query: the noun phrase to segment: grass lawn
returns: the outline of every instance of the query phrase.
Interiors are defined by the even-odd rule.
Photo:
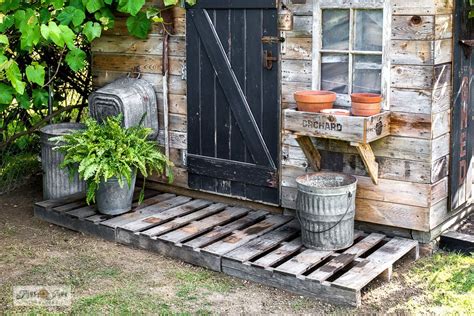
[[[421,259],[415,263],[406,263],[394,268],[394,280],[388,284],[377,280],[363,294],[361,308],[357,309],[337,307],[314,299],[309,299],[282,291],[226,276],[141,250],[133,249],[66,230],[37,220],[32,215],[32,201],[40,199],[41,191],[40,181],[5,196],[0,196],[0,293],[0,314],[26,313],[31,314],[171,314],[196,315],[237,313],[256,314],[273,314],[346,313],[350,314],[373,313],[402,313],[469,314],[474,310],[474,257],[443,253],[438,253],[431,257]],[[72,307],[64,308],[28,308],[12,306],[12,287],[16,285],[70,285],[73,291]]]

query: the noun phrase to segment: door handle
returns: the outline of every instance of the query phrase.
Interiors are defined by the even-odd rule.
[[[268,70],[271,70],[273,66],[273,62],[279,61],[278,60],[278,58],[273,56],[271,51],[264,50],[263,53],[263,67]]]

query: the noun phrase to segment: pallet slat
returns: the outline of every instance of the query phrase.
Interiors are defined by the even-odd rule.
[[[383,240],[385,236],[380,234],[373,233],[368,236],[351,247],[330,261],[307,276],[309,279],[314,280],[321,282],[326,280],[340,270],[368,251],[382,240]]]
[[[211,216],[198,221],[193,222],[176,230],[160,236],[159,238],[166,241],[176,243],[180,243],[185,240],[189,239],[202,233],[210,230],[216,225],[221,225],[233,220],[234,219],[239,218],[249,213],[249,209],[243,208],[233,207]]]
[[[290,242],[283,243],[280,247],[264,256],[253,262],[252,265],[257,266],[264,268],[269,268],[278,263],[282,261],[286,258],[292,255],[303,247],[300,237]]]
[[[165,223],[145,231],[141,233],[142,235],[152,237],[158,236],[164,234],[173,230],[181,227],[189,223],[203,218],[207,216],[210,216],[223,210],[226,208],[226,205],[221,203],[216,203],[198,211]]]
[[[236,230],[242,229],[248,226],[252,225],[261,220],[269,213],[260,209],[259,211],[253,211],[241,218],[233,222],[227,224],[223,226],[217,226],[207,233],[202,235],[187,242],[183,244],[183,246],[195,249],[204,247],[220,239],[225,237],[230,234]]]
[[[328,257],[334,253],[333,251],[322,251],[310,249],[306,249],[288,261],[275,268],[275,271],[286,274],[298,276],[309,270]]]
[[[393,238],[386,244],[359,263],[331,284],[334,286],[350,289],[355,291],[359,291],[371,281],[387,269],[391,268],[394,263],[409,252],[414,250],[416,252],[415,257],[418,257],[418,243],[413,240],[398,238]]]
[[[162,200],[158,203],[145,207],[138,211],[129,213],[115,217],[100,224],[110,227],[115,228],[122,225],[135,221],[166,210],[188,202],[191,199],[180,196],[176,196],[172,194],[162,194],[161,197]]]
[[[120,226],[121,229],[127,230],[133,232],[141,231],[158,225],[166,221],[171,220],[179,216],[184,216],[192,212],[208,206],[213,202],[197,199],[184,204],[150,216]]]
[[[262,235],[288,222],[293,219],[291,217],[287,217],[274,215],[269,215],[266,219],[243,230],[237,231],[232,234],[224,239],[219,241],[204,248],[202,251],[216,255],[222,255],[244,244],[249,241]]]
[[[246,262],[269,250],[284,241],[296,236],[299,232],[299,225],[297,220],[292,220],[292,221],[282,226],[277,229],[255,239],[239,247],[224,255],[225,258],[232,259],[241,262]]]
[[[83,207],[87,205],[85,200],[84,199],[80,199],[82,200],[72,202],[70,203],[59,206],[53,207],[53,210],[57,212],[68,212],[75,209]]]
[[[67,212],[67,214],[73,217],[80,218],[84,218],[92,216],[96,214],[96,211],[94,206],[86,206],[84,207],[83,207]]]

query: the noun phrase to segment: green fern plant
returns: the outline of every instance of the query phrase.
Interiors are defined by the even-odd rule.
[[[92,119],[87,119],[85,123],[86,129],[71,134],[54,138],[53,141],[64,142],[55,148],[66,155],[61,167],[69,169],[71,175],[78,172],[81,179],[85,180],[87,184],[87,203],[95,202],[96,192],[100,183],[114,177],[118,179],[120,186],[123,187],[126,181],[130,187],[134,172],[139,171],[145,178],[154,172],[167,175],[170,182],[174,181],[171,169],[173,165],[165,155],[158,148],[156,142],[147,139],[153,130],[141,126],[128,128],[122,128],[122,116],[108,117],[104,123],[98,123]],[[140,203],[143,199],[144,190],[144,184],[140,196]]]

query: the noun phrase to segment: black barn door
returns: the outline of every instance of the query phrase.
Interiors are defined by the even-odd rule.
[[[267,38],[278,36],[276,0],[199,0],[197,5],[187,10],[187,93],[188,115],[188,145],[187,166],[189,174],[189,186],[195,189],[213,192],[277,204],[279,202],[278,159],[280,127],[279,80],[279,44]],[[264,68],[265,55],[274,59]]]
[[[472,197],[472,160],[474,137],[473,111],[474,93],[473,95],[474,86],[472,83],[473,76],[474,54],[474,19],[468,19],[469,5],[469,1],[465,0],[456,0],[454,24],[453,89],[454,95],[451,127],[452,131],[451,136],[451,154],[450,183],[451,209],[454,210],[464,205]]]

